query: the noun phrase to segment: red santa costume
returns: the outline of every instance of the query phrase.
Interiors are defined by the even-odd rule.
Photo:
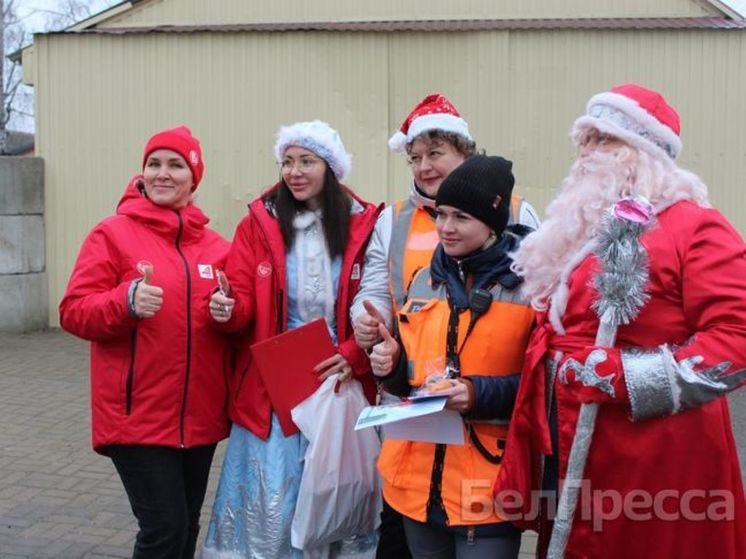
[[[746,557],[746,511],[743,488],[725,393],[744,384],[746,378],[746,250],[741,237],[720,213],[709,206],[706,188],[695,175],[678,167],[675,161],[681,149],[679,117],[659,93],[634,85],[624,85],[593,97],[571,133],[581,151],[540,229],[525,239],[515,258],[516,270],[525,277],[524,288],[538,312],[537,325],[530,342],[501,472],[495,487],[497,503],[509,519],[540,530],[539,556],[548,538],[557,481],[565,479],[581,403],[596,402],[600,405],[564,558],[579,558]],[[638,240],[645,257],[642,304],[635,319],[618,329],[614,348],[593,347],[600,321],[597,315],[599,275],[603,270],[602,239],[609,208],[627,196],[643,196],[652,204],[654,219]],[[607,382],[607,391],[584,384],[584,372]]]

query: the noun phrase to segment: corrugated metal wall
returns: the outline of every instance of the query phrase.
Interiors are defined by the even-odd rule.
[[[151,0],[142,3],[132,10],[101,25],[102,27],[147,26],[168,22],[172,24],[212,24],[286,22],[413,20],[466,19],[594,18],[649,17],[692,17],[721,14],[707,0],[627,0],[623,1],[575,0],[548,1],[544,0],[465,0],[458,2],[451,0],[345,0],[316,0],[312,1],[280,0],[261,2],[241,0]]]
[[[278,177],[271,150],[277,126],[300,119],[323,118],[338,128],[354,158],[350,183],[368,200],[391,200],[406,193],[409,174],[402,156],[388,154],[386,141],[415,102],[430,91],[443,91],[460,108],[482,148],[514,159],[519,190],[541,211],[573,159],[566,133],[591,94],[625,81],[639,81],[664,91],[683,116],[683,165],[699,173],[711,188],[714,201],[740,229],[746,232],[746,201],[741,179],[746,175],[746,135],[741,131],[746,118],[746,34],[738,31],[598,32],[571,31],[493,32],[470,33],[256,33],[154,34],[119,36],[75,34],[36,36],[34,65],[37,106],[37,150],[46,162],[47,256],[52,307],[59,301],[82,239],[95,222],[112,213],[129,176],[139,170],[142,147],[152,131],[179,123],[188,123],[203,142],[208,169],[198,199],[217,229],[229,237],[245,209],[245,202]]]

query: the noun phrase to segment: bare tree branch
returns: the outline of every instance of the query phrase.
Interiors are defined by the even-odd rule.
[[[6,126],[8,118],[5,101],[6,97],[5,90],[5,34],[6,26],[5,22],[6,8],[4,0],[0,0],[0,15],[2,15],[0,22],[0,155],[6,154],[7,136]]]
[[[17,52],[31,42],[31,34],[28,28],[28,21],[38,21],[40,14],[44,20],[43,28],[45,32],[62,30],[90,16],[89,2],[82,0],[56,0],[56,6],[35,9],[19,18],[18,13],[20,0],[0,0],[0,154],[5,153],[6,141],[6,128],[10,122],[13,127],[30,128],[29,117],[33,117],[33,90],[22,84],[20,67],[20,63],[9,61],[6,57],[7,53]],[[106,5],[113,5],[119,0],[108,0]]]

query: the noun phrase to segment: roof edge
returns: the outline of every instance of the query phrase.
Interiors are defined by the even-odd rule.
[[[712,5],[729,17],[733,19],[742,19],[746,18],[746,1],[742,0],[706,0]]]
[[[124,0],[64,29],[62,32],[76,32],[87,31],[98,28],[97,26],[106,21],[131,10],[147,0]],[[722,13],[724,17],[737,21],[746,19],[746,0],[704,0]],[[329,22],[313,22],[302,24],[270,23],[242,24],[249,26],[259,25],[264,26],[303,25],[316,26],[325,23],[329,25],[350,25],[354,23],[370,26],[376,23],[392,23],[411,24],[412,21],[401,20],[403,21],[391,20],[387,21]],[[654,19],[658,20],[681,19],[709,19],[707,18],[603,18],[608,19],[635,21]],[[547,21],[562,20],[559,18],[536,20],[517,19],[513,20],[482,20],[485,21],[506,21],[510,22]],[[119,29],[126,31],[134,29],[142,30],[146,28],[124,27]],[[474,20],[429,20],[433,21],[476,21]],[[221,25],[209,25],[204,27],[209,28],[224,27]],[[583,19],[568,19],[565,21],[586,21]],[[204,26],[168,26],[169,27],[202,27]],[[146,29],[154,29],[165,26],[154,26]],[[529,28],[521,25],[515,28]],[[717,19],[716,15],[709,18]]]
[[[685,29],[746,29],[746,18],[735,19],[709,16],[694,18],[590,18],[568,19],[535,19],[425,20],[389,21],[317,22],[297,22],[207,25],[165,25],[140,27],[104,28],[93,27],[80,30],[78,33],[93,34],[110,34],[117,35],[143,33],[235,32],[282,32],[305,31],[356,32],[395,32],[402,31],[453,32],[488,30],[617,30],[640,29],[646,30]]]
[[[63,30],[63,32],[79,32],[93,27],[109,19],[130,10],[137,1],[138,0],[126,0],[104,10],[85,19],[71,25]]]

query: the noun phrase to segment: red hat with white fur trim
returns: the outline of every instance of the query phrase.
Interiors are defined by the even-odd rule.
[[[586,108],[586,114],[575,121],[571,135],[576,144],[580,142],[587,131],[593,128],[616,137],[637,148],[645,151],[662,161],[671,162],[677,159],[682,149],[679,115],[660,93],[635,84],[627,84],[612,88],[610,91],[595,95],[589,101]]]
[[[427,96],[415,106],[406,118],[399,129],[388,141],[390,149],[395,152],[403,152],[408,143],[412,142],[418,135],[431,130],[439,130],[456,133],[472,141],[467,122],[461,118],[457,109],[445,96],[435,93]]]

